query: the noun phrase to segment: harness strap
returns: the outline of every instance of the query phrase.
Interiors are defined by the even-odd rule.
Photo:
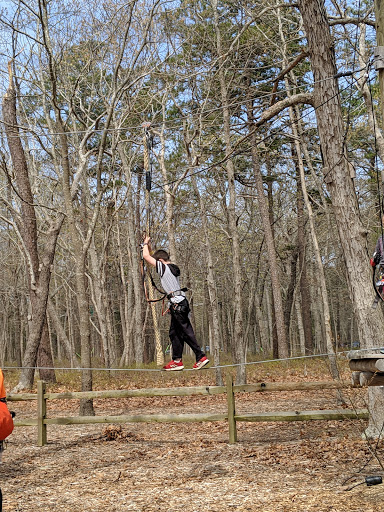
[[[0,397],[0,402],[7,403],[7,401],[5,397],[1,398]]]
[[[179,292],[184,292],[188,291],[188,288],[181,288],[183,289],[176,290],[166,295],[167,299],[169,299],[169,300],[174,297],[178,296],[182,296],[183,295],[176,293]]]
[[[151,273],[152,272],[148,272],[152,287],[156,289],[161,295],[162,296],[158,299],[151,299],[149,298],[146,284],[145,279],[147,274],[145,265],[144,260],[142,256],[142,250],[141,253],[141,263],[140,267],[142,278],[142,283],[144,291],[146,301],[149,303],[158,302],[162,300],[166,297],[166,293],[158,288],[155,283]]]
[[[157,287],[153,277],[151,273],[149,271],[149,276],[153,287],[162,295],[159,299],[149,300],[147,299],[148,302],[158,302],[162,300],[167,296],[166,292],[162,290]]]
[[[184,288],[170,292],[168,295],[165,291],[158,288],[151,273],[149,273],[149,276],[153,287],[162,295],[159,299],[149,300],[147,299],[148,302],[158,302],[166,298],[169,300],[172,298],[181,295],[177,292],[184,292],[188,291],[188,288]]]

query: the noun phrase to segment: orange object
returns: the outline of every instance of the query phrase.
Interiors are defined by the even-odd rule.
[[[5,439],[12,433],[14,426],[13,419],[11,415],[5,402],[0,400],[0,441]],[[2,370],[0,370],[0,399],[5,399],[6,395],[4,384],[4,378]]]
[[[6,397],[6,393],[4,385],[4,376],[2,370],[0,370],[0,398],[4,398]]]

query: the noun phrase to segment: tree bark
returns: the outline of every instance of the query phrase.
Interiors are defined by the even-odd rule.
[[[311,299],[309,291],[309,286],[307,274],[306,255],[305,222],[303,204],[302,179],[302,175],[298,169],[297,176],[297,216],[298,222],[297,243],[297,247],[299,259],[299,279],[301,299],[300,304],[302,318],[303,330],[305,341],[305,354],[309,355],[313,354],[312,325],[310,307],[311,303]]]
[[[272,229],[269,216],[267,202],[265,195],[258,154],[257,143],[255,135],[252,136],[252,162],[256,186],[259,209],[262,221],[267,251],[268,256],[268,260],[271,278],[273,302],[277,332],[278,346],[278,358],[288,358],[289,352],[288,343],[284,319],[284,312],[278,268],[277,258]]]
[[[219,69],[218,73],[220,86],[220,93],[224,126],[225,154],[227,158],[226,169],[228,184],[228,188],[229,200],[227,209],[228,215],[228,227],[232,250],[233,273],[234,285],[233,293],[234,335],[234,339],[236,350],[236,358],[239,365],[236,378],[236,384],[246,383],[246,367],[247,349],[244,338],[243,331],[242,288],[239,233],[237,227],[236,204],[235,174],[233,162],[230,157],[232,151],[232,147],[230,131],[230,115],[228,97],[227,84],[224,72],[224,57],[219,22],[219,16],[217,6],[217,0],[212,0],[212,7],[213,5],[217,53],[219,61]]]
[[[45,317],[44,325],[40,342],[37,355],[37,365],[39,368],[39,375],[40,379],[46,382],[55,383],[56,379],[54,368],[54,363],[53,356],[50,343],[50,339],[48,326],[47,315]]]
[[[346,267],[348,283],[355,314],[361,346],[367,348],[374,345],[381,336],[383,318],[380,309],[372,310],[371,278],[366,249],[367,241],[367,233],[361,222],[353,179],[350,175],[344,140],[345,129],[343,125],[339,93],[335,76],[337,72],[332,38],[329,27],[324,1],[314,0],[299,0],[299,8],[303,18],[314,78],[314,100],[317,122],[324,162],[323,172],[331,198]],[[372,420],[368,429],[370,435],[375,435],[375,422]],[[374,418],[376,411],[373,407],[371,417]]]
[[[297,246],[291,251],[290,260],[290,279],[289,284],[287,289],[284,313],[284,322],[286,326],[288,333],[290,333],[291,318],[293,311],[293,305],[295,297],[295,293],[297,277],[297,271],[298,251]],[[292,352],[292,346],[291,348],[291,354]]]
[[[212,337],[212,348],[214,363],[215,367],[220,365],[220,331],[219,322],[218,301],[215,277],[211,243],[209,232],[206,209],[204,201],[199,192],[196,182],[196,178],[192,176],[192,182],[195,194],[198,200],[200,208],[202,222],[206,248],[205,252],[205,256],[207,267],[206,275],[210,307],[212,314],[212,326],[213,330]],[[216,385],[223,385],[223,380],[221,368],[216,368]]]
[[[314,98],[317,121],[324,161],[323,173],[332,199],[332,203],[348,275],[349,287],[357,321],[361,342],[368,347],[379,338],[382,325],[382,316],[372,311],[371,275],[367,260],[366,245],[367,232],[361,223],[353,180],[350,175],[348,162],[345,155],[344,130],[338,89],[336,79],[332,79],[336,73],[333,43],[323,2],[316,0],[300,0],[299,5],[302,15],[306,32],[314,77]]]
[[[76,225],[76,219],[71,192],[69,154],[67,136],[65,132],[65,127],[62,121],[59,109],[57,112],[57,131],[59,134],[63,173],[63,186],[65,206],[67,214],[67,220],[72,243],[73,247],[76,296],[79,318],[79,328],[81,351],[81,387],[82,391],[92,391],[92,370],[90,338],[89,300],[88,298],[86,278],[86,256],[88,247],[84,247],[79,231]],[[80,415],[94,415],[93,401],[84,399],[80,401]]]
[[[72,368],[78,367],[78,361],[73,347],[61,323],[54,305],[49,297],[47,307],[50,323],[53,329],[56,333],[58,339],[58,343],[62,344],[69,360]]]
[[[318,278],[319,279],[324,319],[324,331],[326,335],[326,347],[329,358],[331,375],[334,379],[338,379],[339,375],[334,348],[329,305],[324,268],[322,263],[320,250],[314,224],[314,218],[306,187],[303,161],[301,155],[301,149],[296,124],[296,120],[292,107],[290,110],[290,117],[292,121],[292,130],[295,140],[295,145],[298,170],[299,168],[301,186],[303,199],[308,213],[308,217],[315,259]]]
[[[60,213],[47,230],[46,241],[44,245],[44,251],[40,257],[38,250],[38,239],[37,222],[27,163],[19,134],[16,110],[16,96],[10,64],[9,69],[10,82],[9,87],[3,99],[3,116],[6,134],[16,180],[18,197],[21,203],[21,218],[16,218],[15,220],[20,232],[27,263],[27,273],[29,277],[29,291],[31,307],[31,319],[26,347],[23,359],[23,367],[16,390],[28,389],[32,388],[39,345],[42,337],[46,320],[46,309],[49,291],[49,286],[57,239],[64,219]],[[49,357],[49,361],[52,361],[49,344],[45,344],[45,350]],[[54,380],[51,370],[47,377]]]

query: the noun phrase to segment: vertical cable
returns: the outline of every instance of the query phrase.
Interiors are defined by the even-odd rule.
[[[145,198],[146,220],[146,235],[150,237],[150,201],[151,179],[150,156],[150,141],[149,124],[143,124],[144,132],[143,142],[144,150],[144,168],[146,180]],[[164,365],[164,356],[161,343],[161,339],[156,311],[156,307],[154,302],[150,302],[150,305],[152,314],[154,333],[155,337],[156,357],[157,365],[160,366]],[[152,282],[150,276],[150,269],[148,269],[147,276],[147,282],[148,296],[150,301],[154,301],[154,295]]]

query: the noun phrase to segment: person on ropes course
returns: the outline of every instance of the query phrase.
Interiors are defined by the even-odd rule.
[[[370,258],[370,263],[374,270],[378,267],[379,273],[379,278],[376,282],[375,275],[375,271],[373,275],[374,285],[376,292],[377,296],[374,302],[374,308],[380,300],[378,299],[384,300],[383,294],[384,286],[384,236],[383,234],[379,236],[376,244],[375,251],[371,259]],[[383,214],[382,222],[384,223],[384,216]]]
[[[162,249],[158,250],[151,256],[150,251],[150,237],[146,235],[143,245],[143,257],[147,263],[155,267],[160,277],[162,287],[166,293],[169,301],[169,309],[171,316],[171,322],[169,332],[172,348],[172,353],[173,359],[163,367],[164,370],[171,371],[183,370],[184,366],[182,360],[182,356],[185,342],[190,346],[194,353],[196,358],[196,362],[193,366],[193,369],[198,370],[207,365],[209,361],[200,347],[196,339],[194,331],[189,319],[190,308],[184,292],[180,287],[179,277],[180,273],[179,267],[171,262],[168,252]]]

